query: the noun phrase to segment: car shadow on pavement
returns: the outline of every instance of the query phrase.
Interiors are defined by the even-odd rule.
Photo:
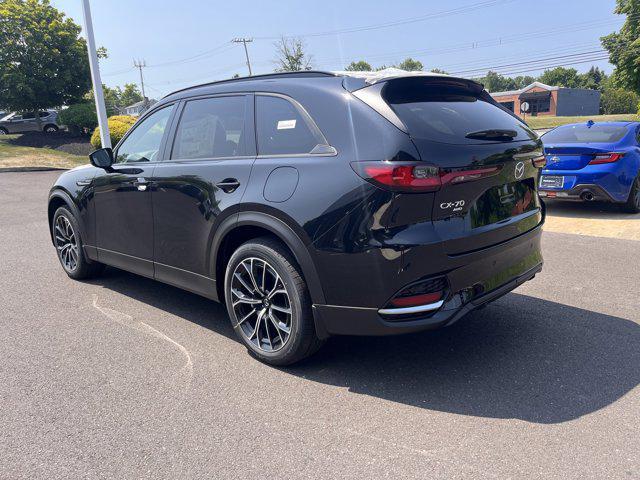
[[[352,392],[422,408],[465,415],[494,418],[515,418],[531,422],[547,424],[573,420],[614,403],[640,383],[640,325],[632,321],[515,293],[511,293],[480,311],[474,312],[451,327],[435,331],[392,337],[338,337],[330,339],[321,351],[303,363],[283,370],[307,380],[348,388]],[[223,306],[193,294],[137,276],[112,271],[96,283],[164,310],[228,337],[235,337]]]
[[[600,202],[575,202],[559,200],[551,200],[545,199],[545,203],[548,215],[559,217],[602,220],[640,219],[640,215],[625,213],[619,204]]]

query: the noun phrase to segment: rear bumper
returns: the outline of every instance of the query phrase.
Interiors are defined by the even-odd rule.
[[[594,196],[593,200],[607,202],[623,202],[627,199],[634,175],[627,171],[625,163],[620,161],[611,164],[589,165],[579,170],[561,170],[543,169],[542,176],[564,176],[564,182],[562,188],[539,188],[539,193],[542,198],[555,198],[561,200],[585,201],[585,195],[590,193]]]
[[[598,185],[592,184],[579,184],[573,188],[566,190],[539,190],[539,197],[546,199],[554,199],[570,201],[589,201],[612,202],[616,201],[605,189]]]
[[[313,311],[318,335],[324,338],[334,335],[372,335],[376,336],[409,333],[451,325],[468,313],[504,295],[535,276],[542,268],[542,259],[540,251],[541,226],[532,231],[503,244],[467,255],[467,262],[445,274],[452,289],[438,309],[432,309],[433,305],[427,305],[424,312],[407,317],[384,314],[379,308],[327,305],[313,305]]]

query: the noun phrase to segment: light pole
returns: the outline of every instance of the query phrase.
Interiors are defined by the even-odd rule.
[[[99,64],[96,49],[92,21],[89,0],[82,0],[85,28],[90,68],[99,127],[101,142],[103,148],[111,148],[111,143],[102,86],[99,69]]]

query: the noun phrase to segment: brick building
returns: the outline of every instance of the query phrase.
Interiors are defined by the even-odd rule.
[[[530,106],[529,114],[534,115],[566,116],[585,115],[599,115],[600,103],[600,92],[596,90],[569,88],[550,86],[539,82],[535,82],[522,89],[511,91],[491,93],[492,97],[504,106],[520,115],[520,104],[527,101]]]

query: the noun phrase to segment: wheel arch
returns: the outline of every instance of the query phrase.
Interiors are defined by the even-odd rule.
[[[77,220],[80,230],[80,234],[82,238],[86,238],[84,228],[80,219],[81,219],[78,209],[71,197],[67,192],[60,188],[53,189],[49,195],[47,211],[48,209],[48,219],[49,231],[52,243],[54,243],[52,227],[53,218],[56,210],[62,206],[69,208]]]
[[[249,239],[267,235],[273,236],[283,243],[291,252],[300,268],[308,286],[313,304],[325,302],[324,294],[316,267],[306,245],[294,229],[284,220],[265,212],[246,211],[232,215],[220,224],[212,241],[210,273],[216,280],[219,299],[224,299],[224,269],[233,249]]]

